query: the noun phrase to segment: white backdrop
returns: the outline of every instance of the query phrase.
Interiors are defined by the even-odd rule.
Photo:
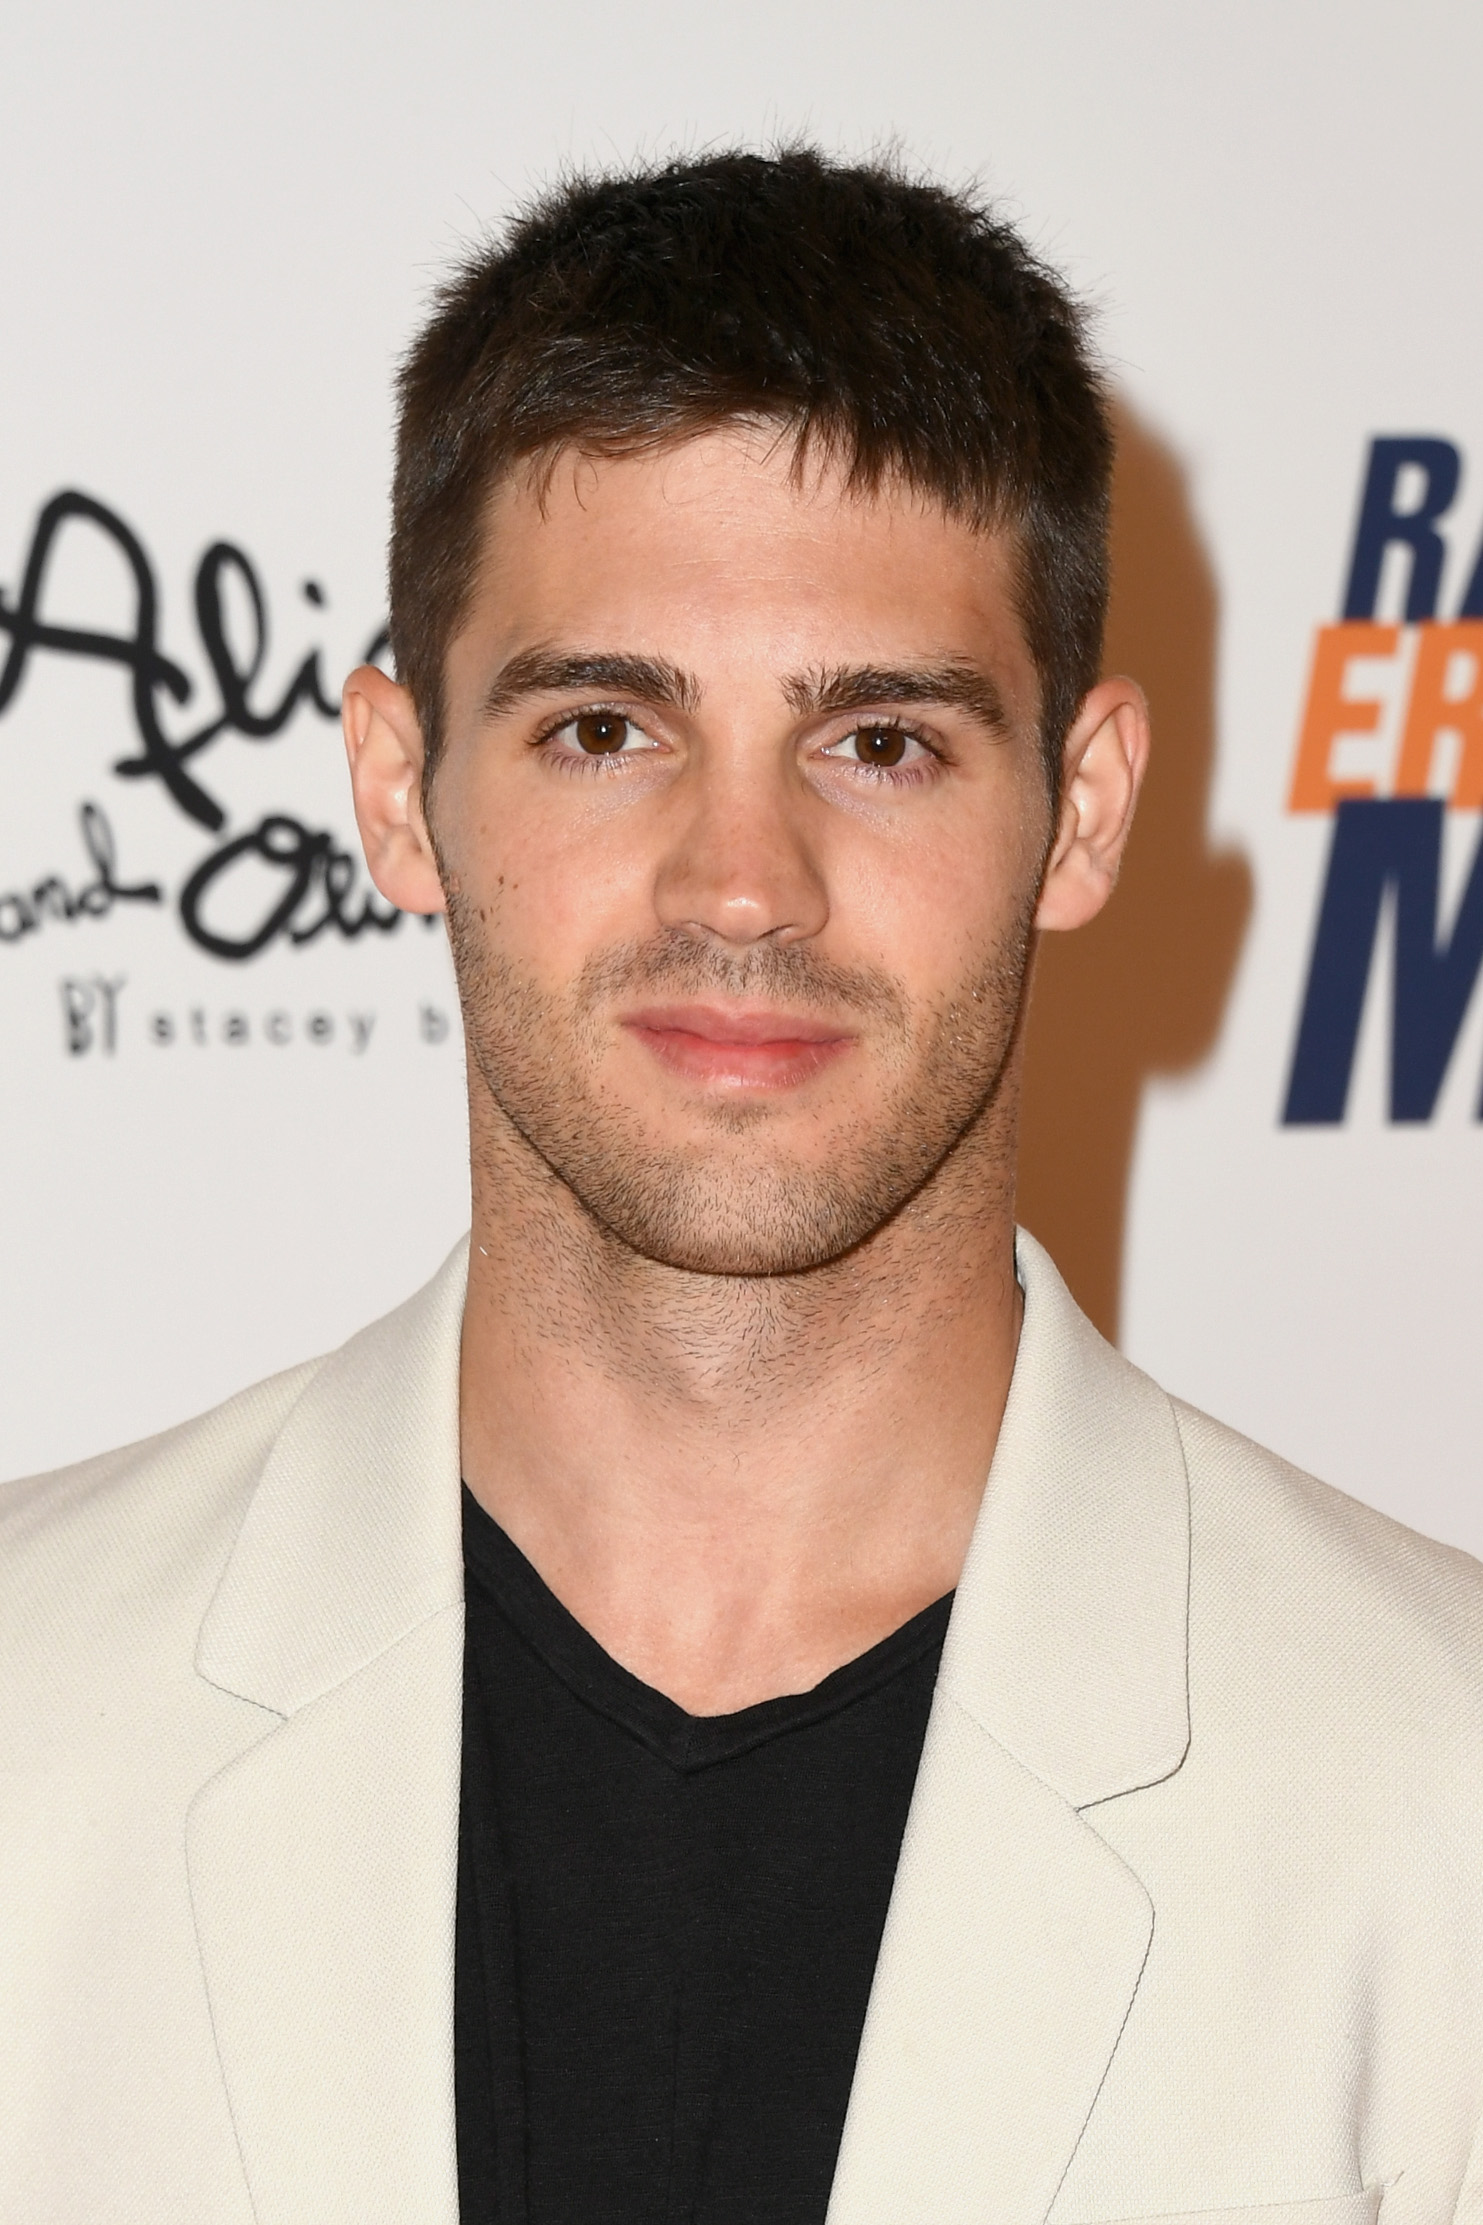
[[[0,107],[0,363],[0,678],[1,1473],[56,1462],[155,1428],[340,1337],[422,1279],[463,1225],[462,1084],[441,930],[342,931],[364,912],[334,725],[307,699],[264,734],[312,650],[327,694],[379,629],[391,371],[441,259],[560,166],[801,130],[849,151],[892,138],[950,178],[979,171],[1095,302],[1129,419],[1116,646],[1146,660],[1163,756],[1122,914],[1077,954],[1052,952],[1037,1013],[1027,1205],[1098,1317],[1169,1386],[1416,1525],[1483,1551],[1479,1071],[1483,1049],[1466,910],[1446,968],[1451,917],[1479,834],[1477,806],[1445,812],[1442,933],[1426,910],[1424,806],[1399,909],[1414,931],[1400,989],[1403,1029],[1464,1017],[1430,1118],[1391,1119],[1388,905],[1341,1120],[1281,1121],[1334,826],[1331,810],[1287,810],[1315,634],[1339,619],[1370,442],[1423,435],[1461,453],[1438,600],[1412,617],[1456,618],[1479,537],[1483,304],[1477,243],[1483,19],[1472,7],[1302,0],[812,0],[812,5],[328,0],[209,9],[181,0],[21,0],[8,11]],[[1406,629],[1344,683],[1381,711],[1331,717],[1310,750],[1319,774],[1391,794],[1418,631]],[[1332,1097],[1342,972],[1365,978],[1364,872],[1338,889],[1330,972],[1315,991]],[[1444,795],[1479,723],[1470,635],[1445,642],[1443,690],[1462,699],[1428,776]],[[1391,510],[1437,507],[1442,483],[1414,460],[1392,476]],[[1374,621],[1402,618],[1411,552],[1385,552]],[[150,727],[194,754],[140,758]],[[254,667],[254,586],[270,633]]]

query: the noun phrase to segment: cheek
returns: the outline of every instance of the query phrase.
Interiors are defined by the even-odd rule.
[[[991,828],[966,817],[913,836],[909,842],[871,847],[836,862],[831,923],[859,961],[889,970],[915,997],[932,1002],[952,993],[981,968],[985,955],[1001,947],[1021,929],[1034,904],[1039,853],[1035,829],[1000,823]]]
[[[467,817],[449,859],[466,900],[476,906],[491,945],[529,977],[553,986],[570,980],[593,953],[652,932],[652,873],[627,843],[604,838],[603,828],[574,828],[567,813],[543,808],[540,797],[527,809],[508,794]]]

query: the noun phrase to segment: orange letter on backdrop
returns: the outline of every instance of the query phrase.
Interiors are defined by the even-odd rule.
[[[1395,654],[1400,627],[1363,622],[1348,622],[1321,628],[1317,634],[1308,698],[1299,740],[1288,809],[1294,812],[1331,812],[1340,800],[1374,795],[1374,780],[1334,781],[1330,769],[1333,745],[1339,734],[1375,732],[1385,705],[1375,699],[1351,699],[1343,692],[1349,664],[1358,658],[1388,658]]]
[[[1400,796],[1421,796],[1428,792],[1437,735],[1455,729],[1463,741],[1456,779],[1449,800],[1454,809],[1483,808],[1483,621],[1422,625],[1411,695],[1398,761],[1394,793]],[[1464,657],[1471,666],[1460,694],[1448,694],[1447,688],[1454,657]]]

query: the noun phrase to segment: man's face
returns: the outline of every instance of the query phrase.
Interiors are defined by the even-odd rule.
[[[831,469],[795,478],[789,444],[740,428],[618,460],[562,458],[543,495],[517,480],[496,494],[478,588],[447,665],[444,750],[428,798],[468,1030],[477,1142],[483,1122],[510,1123],[603,1227],[642,1256],[697,1272],[776,1275],[837,1259],[887,1221],[985,1121],[1010,1052],[1050,815],[1037,743],[1038,683],[1011,600],[1006,546],[901,493],[853,497]]]

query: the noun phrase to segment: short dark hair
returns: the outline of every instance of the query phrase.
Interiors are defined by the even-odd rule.
[[[800,145],[776,153],[724,152],[613,176],[576,176],[534,203],[452,272],[402,367],[390,561],[390,638],[399,674],[414,696],[432,764],[442,737],[444,661],[474,588],[490,491],[517,463],[551,461],[568,446],[596,455],[632,452],[743,420],[772,421],[793,438],[798,459],[813,448],[834,456],[861,491],[895,480],[980,527],[1014,532],[1017,606],[1041,683],[1041,734],[1054,795],[1065,734],[1100,668],[1107,590],[1107,521],[1113,444],[1103,385],[1089,351],[1084,312],[1061,281],[978,194],[915,179],[890,160],[847,165]]]

